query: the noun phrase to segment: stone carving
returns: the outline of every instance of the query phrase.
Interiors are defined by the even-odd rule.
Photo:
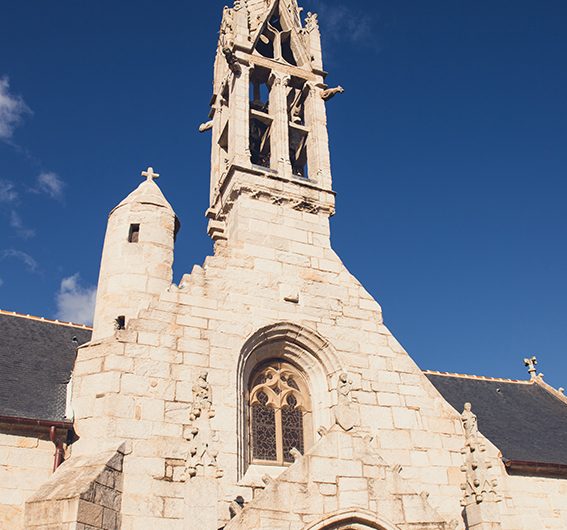
[[[307,32],[310,32],[314,30],[319,30],[319,27],[318,16],[316,13],[308,12],[305,21],[305,27]]]
[[[212,403],[212,393],[207,371],[203,371],[199,375],[192,389],[193,395],[193,401],[189,417],[190,424],[186,438],[189,442],[189,450],[187,458],[185,477],[186,480],[196,476],[205,476],[217,478],[222,476],[222,472],[218,466],[217,461],[218,452],[213,446],[213,433],[211,427],[210,420],[216,415]]]
[[[479,439],[477,417],[472,411],[472,407],[470,403],[466,403],[461,417],[465,438],[465,446],[461,451],[465,458],[465,462],[461,469],[466,475],[466,481],[460,485],[464,495],[460,505],[466,507],[473,505],[477,505],[486,501],[498,502],[499,499],[495,489],[497,485],[496,479],[489,479],[489,471],[492,465],[485,456],[486,450],[485,446]]]
[[[346,431],[352,430],[359,422],[359,410],[356,398],[352,397],[352,382],[346,373],[340,373],[337,386],[337,392],[338,400],[335,409],[335,422]]]
[[[235,31],[234,10],[227,7],[225,7],[222,21],[219,36],[219,45],[221,49],[230,48],[234,45],[235,35]]]
[[[147,170],[141,172],[141,176],[145,176],[148,181],[152,181],[156,179],[160,176],[159,174],[155,173],[153,167],[148,167]]]
[[[199,132],[203,133],[204,132],[211,130],[213,127],[213,120],[210,120],[210,121],[203,123],[199,126]]]
[[[342,93],[344,93],[344,89],[343,87],[339,85],[339,86],[321,91],[321,98],[325,101],[327,101],[331,99],[336,95]]]
[[[223,56],[224,55],[230,70],[236,75],[240,75],[242,71],[241,67],[236,56],[233,51],[228,46],[222,49]]]
[[[472,411],[472,407],[471,403],[465,403],[463,412],[461,416],[461,419],[465,434],[466,443],[468,444],[471,439],[476,441],[478,433],[478,426],[477,417]]]
[[[531,358],[525,358],[524,361],[524,365],[529,368],[528,369],[528,373],[529,373],[532,380],[536,378],[537,374],[536,365],[537,367],[538,362],[536,357],[532,356]]]
[[[301,18],[300,18],[303,8],[298,6],[297,0],[290,0],[288,6],[288,11],[296,27],[300,28],[301,22]]]

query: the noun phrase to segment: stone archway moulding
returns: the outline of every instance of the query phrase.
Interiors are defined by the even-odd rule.
[[[317,360],[328,376],[342,370],[342,363],[337,353],[330,343],[315,331],[307,327],[288,322],[282,322],[261,328],[252,334],[243,345],[239,359],[238,371],[242,374],[242,369],[249,359],[251,355],[261,347],[274,343],[284,343],[298,346],[308,354],[313,360]]]
[[[327,515],[319,521],[304,528],[304,530],[332,530],[344,528],[371,529],[378,530],[401,530],[389,521],[378,517],[373,513],[369,511],[360,509],[354,510],[346,510],[332,513]]]
[[[253,333],[245,342],[241,349],[237,366],[237,394],[239,417],[238,427],[239,459],[239,477],[243,476],[245,469],[245,441],[246,435],[245,402],[246,386],[251,372],[259,363],[276,358],[284,359],[294,364],[305,373],[309,384],[313,409],[313,424],[315,428],[330,425],[333,387],[332,377],[344,369],[339,355],[329,342],[315,331],[307,327],[288,322],[280,322],[262,328]]]

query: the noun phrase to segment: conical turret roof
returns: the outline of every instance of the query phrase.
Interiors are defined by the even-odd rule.
[[[160,175],[153,173],[153,168],[148,168],[148,171],[143,172],[142,175],[148,177],[143,182],[112,210],[113,211],[123,206],[136,203],[141,204],[150,204],[168,209],[173,212],[173,208],[166,199],[161,190],[154,180]]]

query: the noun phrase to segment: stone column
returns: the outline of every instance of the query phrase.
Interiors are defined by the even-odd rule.
[[[230,124],[229,125],[229,159],[235,163],[246,166],[250,165],[249,126],[249,95],[250,69],[249,65],[240,64],[240,72],[234,74],[234,84],[229,99]]]
[[[210,202],[212,204],[214,200],[215,190],[222,173],[222,169],[225,165],[222,156],[222,150],[218,144],[222,131],[223,122],[222,117],[223,107],[222,102],[223,96],[219,93],[213,106],[213,116],[211,156]]]
[[[270,139],[271,155],[271,167],[277,170],[280,176],[291,177],[292,173],[291,163],[289,153],[289,120],[287,99],[290,76],[282,74],[278,72],[273,72],[270,79],[269,112],[273,120]]]
[[[325,103],[321,96],[321,87],[315,83],[309,83],[309,93],[306,102],[306,124],[310,131],[307,141],[308,168],[309,178],[315,181],[323,187],[332,189],[331,168]]]

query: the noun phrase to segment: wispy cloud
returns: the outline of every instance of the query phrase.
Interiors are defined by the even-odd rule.
[[[382,48],[378,38],[379,32],[377,29],[378,23],[376,16],[366,10],[360,10],[355,8],[347,3],[325,0],[312,0],[310,3],[318,13],[322,31],[323,39],[328,43],[348,43],[369,48],[377,52]]]
[[[7,259],[15,259],[21,261],[28,270],[30,272],[34,273],[38,271],[38,264],[34,258],[25,252],[13,249],[7,249],[0,252],[0,261]]]
[[[9,181],[0,179],[0,203],[13,203],[17,201],[19,196],[18,192],[17,192],[13,183]]]
[[[15,229],[16,233],[21,237],[25,239],[31,238],[31,237],[35,236],[35,230],[32,229],[25,226],[19,214],[13,209],[10,214],[10,226]]]
[[[63,180],[54,172],[43,172],[38,176],[37,181],[38,191],[45,193],[52,198],[57,199],[61,199],[63,194],[64,184]]]
[[[0,287],[2,287],[4,283],[3,279],[1,277],[0,279]]]
[[[10,93],[10,85],[9,78],[5,76],[0,78],[0,139],[6,141],[10,141],[13,135],[15,129],[22,121],[26,114],[31,114],[31,110],[20,96]]]
[[[60,289],[56,296],[57,309],[57,313],[56,317],[61,320],[87,324],[92,324],[94,313],[96,294],[96,287],[84,287],[80,285],[80,275],[77,273],[69,277],[64,278],[61,282]]]

